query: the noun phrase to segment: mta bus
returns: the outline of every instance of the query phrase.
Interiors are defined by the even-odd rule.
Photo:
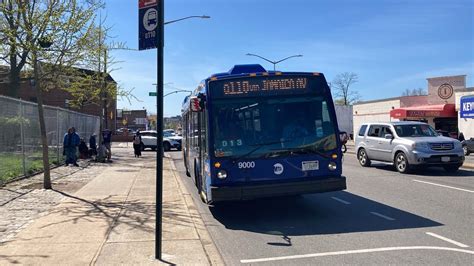
[[[229,72],[215,74],[206,79],[188,96],[184,100],[182,108],[183,130],[182,150],[186,174],[192,178],[203,201],[209,204],[224,201],[248,200],[258,198],[346,190],[346,180],[342,173],[342,155],[335,110],[330,90],[323,73],[266,71],[261,65],[251,65],[236,65]]]

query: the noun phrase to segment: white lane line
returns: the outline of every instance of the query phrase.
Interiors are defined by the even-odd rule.
[[[385,219],[390,221],[394,221],[395,219],[379,213],[375,212],[369,212],[372,214]]]
[[[449,188],[462,191],[472,193],[474,193],[474,191],[460,188],[444,185],[430,182],[422,181],[423,180],[418,180],[414,179],[413,181],[423,183],[432,185],[437,186],[448,188]]]
[[[426,232],[426,234],[427,234],[434,237],[445,241],[460,247],[464,248],[468,248],[469,246],[459,242],[453,240],[436,234],[431,232]]]
[[[347,205],[352,204],[350,202],[340,199],[336,197],[330,197],[333,199],[337,201]]]
[[[371,253],[376,252],[395,251],[402,250],[438,250],[451,251],[470,254],[474,256],[474,251],[455,248],[442,247],[432,246],[403,246],[399,247],[390,247],[367,249],[353,250],[343,251],[329,252],[308,254],[287,256],[275,257],[264,258],[256,259],[246,259],[239,261],[242,263],[252,263],[263,262],[284,260],[297,259],[318,257],[329,256],[343,255],[352,254]]]

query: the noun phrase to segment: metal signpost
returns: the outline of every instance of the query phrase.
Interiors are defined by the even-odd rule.
[[[163,178],[162,174],[163,166],[163,84],[163,66],[164,22],[164,0],[139,0],[139,50],[152,49],[157,48],[157,90],[156,94],[157,112],[157,154],[156,177],[156,195],[155,250],[155,258],[161,261],[162,257],[162,204],[162,196]]]

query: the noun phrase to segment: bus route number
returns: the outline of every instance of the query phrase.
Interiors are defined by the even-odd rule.
[[[251,162],[239,162],[238,164],[238,168],[241,169],[250,168],[254,168],[255,166],[255,162],[253,161],[249,161]]]
[[[222,147],[226,147],[228,146],[232,147],[237,146],[242,146],[242,140],[240,139],[236,139],[238,140],[233,140],[225,141],[227,140],[222,141]]]

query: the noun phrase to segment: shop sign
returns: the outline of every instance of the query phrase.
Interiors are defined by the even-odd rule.
[[[470,96],[465,96],[461,97],[460,104],[460,117],[463,118],[474,118],[474,95]]]
[[[441,113],[440,111],[430,111],[408,110],[407,113],[407,117],[438,117],[442,114]]]

